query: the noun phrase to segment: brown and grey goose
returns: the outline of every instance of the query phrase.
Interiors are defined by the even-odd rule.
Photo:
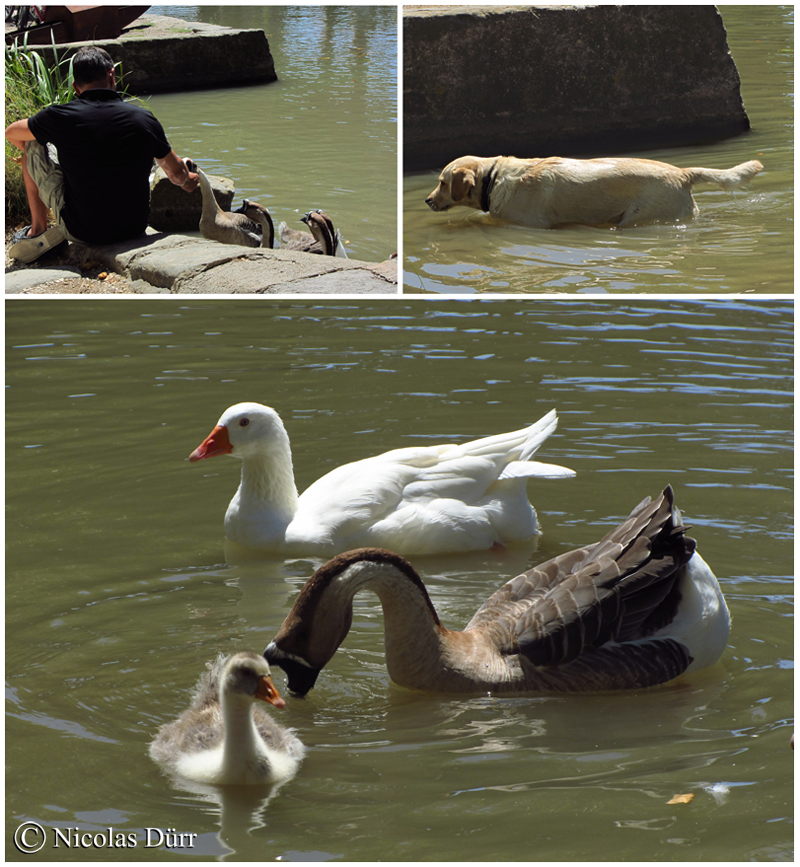
[[[508,581],[483,604],[463,631],[451,631],[441,623],[418,574],[404,558],[383,549],[361,549],[342,554],[322,566],[307,582],[275,638],[264,651],[267,661],[287,671],[289,691],[306,695],[350,630],[353,596],[362,589],[373,590],[380,599],[384,614],[386,662],[390,678],[401,686],[422,690],[459,693],[525,693],[615,690],[649,687],[716,663],[725,649],[731,620],[716,577],[695,550],[696,542],[687,536],[669,486],[654,503],[648,497],[634,509],[629,518],[594,545],[564,553]]]
[[[262,243],[259,225],[244,214],[234,211],[224,211],[215,198],[210,181],[203,171],[192,160],[186,160],[187,167],[198,174],[202,196],[202,209],[199,228],[204,238],[226,244],[254,247],[259,247]]]
[[[329,216],[324,211],[317,209],[310,211],[302,220],[308,224],[312,234],[320,243],[325,251],[330,251],[325,254],[343,258],[348,258],[340,232],[334,225]]]
[[[336,255],[338,240],[338,235],[329,216],[322,210],[312,210],[301,217],[301,221],[309,226],[310,232],[292,229],[283,221],[279,226],[278,233],[280,238],[281,248],[291,250],[331,256]]]
[[[273,220],[267,208],[254,201],[244,198],[242,208],[237,210],[259,225],[261,229],[261,248],[273,249],[275,234]]]

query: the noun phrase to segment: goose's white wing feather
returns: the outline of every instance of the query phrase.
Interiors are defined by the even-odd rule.
[[[421,553],[445,549],[485,547],[528,539],[538,531],[536,515],[526,497],[525,482],[528,477],[564,477],[574,475],[573,470],[519,459],[533,454],[555,427],[555,411],[528,428],[462,444],[404,448],[339,467],[312,484],[299,498],[297,513],[286,533],[287,544],[307,544],[311,538],[324,539],[326,544],[347,547],[376,545]]]
[[[516,461],[507,465],[501,474],[500,479],[519,478],[570,478],[576,475],[575,471],[565,467],[557,465],[534,461]]]

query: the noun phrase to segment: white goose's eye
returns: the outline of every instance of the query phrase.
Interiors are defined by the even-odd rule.
[[[248,418],[244,418],[240,419],[239,424],[240,426],[244,427],[249,425],[250,421]]]

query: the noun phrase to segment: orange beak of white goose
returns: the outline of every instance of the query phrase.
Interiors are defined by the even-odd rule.
[[[189,462],[194,462],[207,458],[225,454],[230,454],[232,451],[232,446],[229,440],[227,427],[218,425],[200,445],[193,451],[189,457]]]
[[[281,697],[273,683],[271,676],[266,675],[259,678],[258,686],[255,693],[255,697],[267,702],[280,709],[285,707],[285,700]]]

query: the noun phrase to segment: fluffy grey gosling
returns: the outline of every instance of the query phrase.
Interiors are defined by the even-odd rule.
[[[286,705],[272,683],[269,667],[264,658],[247,650],[228,658],[220,654],[197,683],[191,704],[176,721],[163,725],[149,748],[149,754],[165,771],[199,783],[219,785],[268,784],[284,782],[294,776],[305,753],[305,747],[294,734],[276,723],[258,702],[268,703],[281,709]]]

